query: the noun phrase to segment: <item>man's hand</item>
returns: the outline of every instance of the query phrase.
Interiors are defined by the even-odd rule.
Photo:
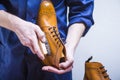
[[[61,74],[71,71],[73,67],[73,63],[74,61],[73,56],[74,50],[71,49],[71,51],[65,44],[66,49],[67,59],[66,61],[59,64],[59,68],[61,69],[54,68],[56,67],[48,66],[43,66],[42,70],[55,73],[60,74]]]
[[[21,43],[25,46],[29,47],[34,54],[37,54],[38,57],[43,60],[44,58],[44,57],[40,49],[38,44],[38,40],[42,40],[40,41],[45,42],[45,35],[44,34],[39,27],[39,26],[36,25],[30,22],[22,21],[23,22],[19,23],[20,24],[16,26],[18,27],[15,27],[14,31],[17,35]]]
[[[40,49],[38,44],[38,40],[41,40],[43,43],[45,40],[45,36],[41,29],[39,28],[40,27],[30,22],[25,21],[18,17],[6,12],[2,10],[0,10],[0,26],[1,26],[12,31],[16,33],[21,43],[25,46],[29,47],[33,53],[38,55],[39,58],[43,60],[44,58],[44,57]]]
[[[75,52],[75,50],[83,33],[85,29],[85,25],[82,23],[76,23],[72,25],[69,27],[69,28],[67,37],[65,46],[66,48],[67,60],[64,62],[59,64],[60,70],[50,66],[45,66],[41,69],[43,70],[55,73],[60,74],[62,74],[68,72],[72,70],[73,66],[74,59],[73,56]]]

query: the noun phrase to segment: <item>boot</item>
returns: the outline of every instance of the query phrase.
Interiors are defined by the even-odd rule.
[[[56,67],[57,68],[59,68],[59,63],[65,61],[66,59],[66,52],[65,47],[60,37],[58,30],[57,24],[56,13],[53,5],[51,1],[49,0],[43,0],[40,5],[38,16],[37,24],[38,24],[45,34],[47,40],[44,45],[40,40],[39,45],[41,49],[43,54],[44,54],[45,58],[42,62],[43,62],[43,64]]]
[[[106,72],[107,72],[107,69],[106,71],[104,67],[101,63],[97,62],[89,62],[92,58],[91,56],[85,63],[85,71],[84,80],[111,80]]]

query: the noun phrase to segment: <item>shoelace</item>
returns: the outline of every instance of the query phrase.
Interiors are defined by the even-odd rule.
[[[111,80],[109,77],[109,75],[105,75],[107,76],[104,76],[104,78],[109,78],[109,80]],[[107,73],[107,70],[106,70],[101,73],[103,74]],[[106,67],[102,66],[98,68],[103,69]]]
[[[51,33],[52,34],[54,34],[52,36],[58,45],[58,47],[60,47],[62,43],[60,39],[60,36],[58,32],[57,31],[56,27],[50,27],[49,29]]]

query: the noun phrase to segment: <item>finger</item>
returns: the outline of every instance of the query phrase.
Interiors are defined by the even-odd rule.
[[[71,66],[66,69],[62,69],[60,70],[51,66],[44,66],[42,69],[42,70],[55,73],[58,74],[63,74],[72,70],[72,66]]]
[[[31,44],[30,40],[27,40],[30,42],[24,42],[24,44],[22,45],[29,47],[33,54],[36,54],[34,50],[32,45]]]
[[[35,52],[32,46],[32,45],[27,46],[29,47],[33,54],[34,53],[35,55]]]
[[[35,53],[36,55],[37,53],[37,55],[42,61],[44,59],[44,55],[42,53],[38,44],[38,40],[36,35],[36,33],[34,37],[33,35],[33,40],[31,41],[32,43],[32,47]]]
[[[40,28],[40,27],[37,26],[36,30],[35,31],[37,35],[38,39],[39,39],[43,42],[46,42],[45,34],[44,33]]]
[[[21,43],[25,46],[29,47],[31,51],[35,54],[35,50],[34,52],[33,48],[31,44],[31,41],[29,39],[23,38],[19,40],[21,41]]]
[[[65,69],[73,65],[73,60],[68,60],[65,62],[63,62],[59,64],[59,67],[63,69]]]

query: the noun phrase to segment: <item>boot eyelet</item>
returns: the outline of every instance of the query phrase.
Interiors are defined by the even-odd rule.
[[[103,74],[107,72],[108,71],[106,70],[101,73]]]
[[[103,67],[105,66],[102,66],[98,68],[102,69],[105,68]]]

